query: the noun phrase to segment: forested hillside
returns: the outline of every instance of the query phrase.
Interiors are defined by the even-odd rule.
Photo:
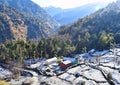
[[[53,26],[53,29],[58,27],[59,22],[58,24],[44,9],[32,1],[30,0],[0,0],[1,2],[0,3],[9,5],[10,6],[14,8],[20,12],[23,12],[31,16],[36,17],[37,17],[37,20],[38,18],[41,22],[45,22],[48,23]]]
[[[42,58],[40,57],[45,58],[58,57],[68,55],[72,53],[75,49],[75,48],[72,44],[64,42],[57,39],[47,39],[43,38],[43,40],[42,38],[38,44],[28,41],[30,42],[25,42],[22,40],[15,41],[7,40],[5,43],[1,44],[0,45],[0,61],[5,61],[3,60],[7,61],[9,60],[13,61],[17,61],[22,63],[25,59],[29,59],[33,58],[31,59]]]
[[[6,41],[6,39],[15,40],[22,39],[20,40],[28,41],[32,41],[37,42],[42,38],[47,38],[54,34],[55,30],[59,27],[59,24],[55,21],[40,7],[38,5],[34,3],[30,0],[26,0],[26,2],[23,1],[25,0],[0,0],[0,43]],[[29,8],[32,7],[33,9]]]
[[[80,49],[76,51],[78,52],[80,51],[84,48],[88,49],[88,50],[93,48],[101,50],[101,49],[105,49],[109,48],[111,43],[115,43],[114,42],[118,44],[119,42],[120,44],[119,36],[120,38],[120,4],[119,6],[120,2],[120,1],[116,2],[115,4],[115,2],[108,5],[107,7],[100,10],[94,13],[89,16],[87,16],[84,18],[80,19],[72,24],[68,26],[62,26],[60,32],[59,30],[58,36],[59,38],[65,40],[70,40],[68,39],[72,40],[75,45],[79,45],[77,47],[77,49]]]

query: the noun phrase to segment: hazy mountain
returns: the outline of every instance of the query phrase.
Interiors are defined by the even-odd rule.
[[[52,7],[54,6],[50,6],[48,7],[44,7],[44,8],[52,17],[56,15],[57,14],[61,13],[64,9],[60,8]]]
[[[43,9],[36,4],[34,3],[30,0],[0,0],[0,18],[1,16],[0,21],[1,21],[0,24],[0,42],[5,41],[7,39],[12,39],[16,40],[20,38],[20,39],[27,40],[39,41],[42,37],[48,37],[53,34],[53,33],[59,25],[56,21],[49,16]]]
[[[44,8],[49,14],[59,22],[64,25],[64,24],[68,24],[73,22],[77,20],[78,18],[82,18],[92,13],[93,13],[99,9],[104,7],[107,5],[103,3],[92,3],[94,4],[89,4],[82,6],[74,8],[66,9],[57,8],[53,7],[48,7]]]
[[[111,43],[112,41],[116,42],[120,41],[119,39],[120,37],[120,1],[117,2],[115,4],[115,2],[110,4],[106,7],[90,15],[78,20],[78,21],[75,22],[70,25],[66,26],[62,26],[61,29],[58,34],[61,39],[65,38],[64,39],[64,40],[67,39],[67,40],[72,39],[72,41],[76,41],[78,39],[79,35],[83,41],[84,40],[88,38],[89,39],[89,43],[83,42],[90,46],[95,46],[95,44],[93,45],[89,45],[93,43],[93,39],[94,41],[94,43],[99,43],[99,47],[100,46],[100,42],[103,41],[105,45],[107,42],[111,42],[108,40],[112,40]]]

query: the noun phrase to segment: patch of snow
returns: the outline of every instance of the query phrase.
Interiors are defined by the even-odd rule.
[[[24,64],[27,65],[34,64],[42,60],[39,58],[35,59],[30,59],[24,60]]]
[[[96,82],[95,82],[91,80],[87,80],[81,77],[79,77],[74,81],[74,85],[75,85],[79,82],[81,81],[85,82],[85,85],[97,85]]]
[[[57,63],[52,63],[54,64],[50,64],[49,67],[52,69],[57,69],[55,68],[60,67],[58,65],[60,64]]]
[[[112,69],[108,67],[98,66],[103,69],[108,73],[111,73],[112,75],[113,80],[119,83],[120,83],[120,73],[116,70]]]
[[[100,71],[95,69],[91,69],[89,70],[84,72],[84,76],[86,76],[88,78],[93,79],[97,81],[106,81]]]
[[[0,79],[2,79],[12,77],[12,72],[10,72],[10,71],[5,69],[0,66]]]
[[[66,80],[68,81],[72,81],[70,82],[74,81],[75,77],[76,76],[71,75],[67,73],[65,73],[61,75],[58,77]]]
[[[42,63],[38,62],[34,64],[32,64],[31,63],[30,68],[36,68],[40,66],[41,64]]]
[[[66,72],[74,74],[77,72],[81,70],[80,66],[77,66],[77,67],[70,69]]]
[[[92,54],[94,56],[100,56],[104,55],[109,52],[109,50],[105,50],[103,51],[99,51]]]
[[[52,85],[72,85],[70,83],[60,79],[54,76],[54,77],[49,78],[45,80],[41,80],[41,81],[45,81],[47,84]]]
[[[107,63],[102,63],[102,65],[113,67],[115,67],[116,63],[114,62],[109,62]]]

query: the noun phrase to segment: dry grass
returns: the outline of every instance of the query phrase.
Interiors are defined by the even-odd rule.
[[[10,85],[4,81],[1,81],[0,79],[0,85]]]

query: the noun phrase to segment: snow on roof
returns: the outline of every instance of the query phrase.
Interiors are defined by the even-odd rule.
[[[65,57],[63,59],[64,61],[68,60],[72,62],[75,61],[75,58]]]
[[[56,61],[58,59],[55,57],[53,58],[51,58],[45,61],[49,62]]]
[[[75,58],[79,57],[84,58],[82,57],[86,57],[90,54],[86,53],[82,53],[84,54],[75,54],[74,56]]]
[[[41,64],[42,63],[38,62],[35,64],[31,64],[30,67],[32,68],[36,68],[40,66]]]
[[[93,56],[102,55],[106,54],[106,53],[110,51],[107,50],[102,51],[96,52],[92,54]]]
[[[51,64],[57,62],[57,58],[55,57],[53,58],[51,58],[45,61],[45,64]]]
[[[119,53],[118,51],[117,56],[120,56],[120,52]]]
[[[91,49],[88,53],[92,53],[95,52],[95,49]]]
[[[70,64],[72,62],[68,60],[66,61],[61,62],[65,64]]]
[[[45,70],[50,67],[44,66],[39,66],[41,67],[37,67],[37,69],[44,70]]]
[[[54,64],[50,64],[49,67],[52,69],[56,69],[57,68],[59,64],[57,63],[52,63]]]

